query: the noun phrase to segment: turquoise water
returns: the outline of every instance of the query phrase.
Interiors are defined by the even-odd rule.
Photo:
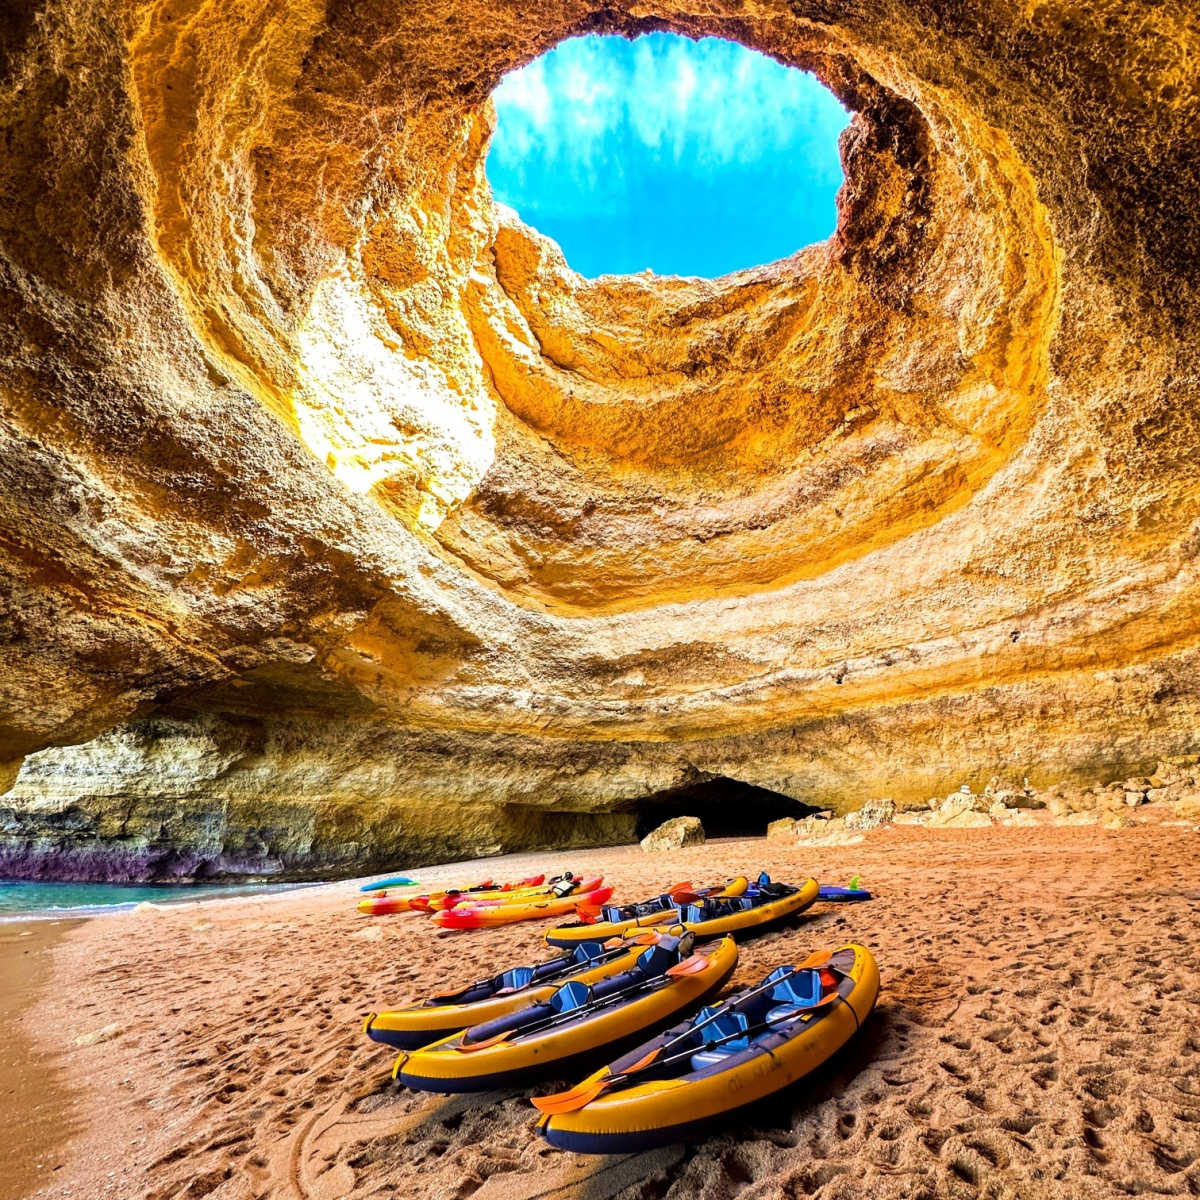
[[[87,883],[0,881],[0,920],[29,915],[51,915],[74,916],[131,908],[139,902],[149,901],[155,904],[275,892],[313,885],[309,884],[223,884],[135,885]]]

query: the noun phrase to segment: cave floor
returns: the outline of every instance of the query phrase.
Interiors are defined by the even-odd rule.
[[[87,921],[50,947],[42,1001],[22,1018],[25,1033],[70,1061],[72,1112],[80,1115],[81,1133],[48,1159],[41,1197],[304,1197],[474,1198],[478,1200],[844,1197],[1096,1197],[1200,1193],[1200,958],[1196,938],[1195,832],[1151,826],[1109,831],[1094,827],[933,831],[897,828],[879,830],[859,845],[818,849],[734,839],[657,857],[631,847],[489,859],[481,873],[505,877],[542,869],[604,870],[622,898],[636,898],[686,877],[698,882],[764,867],[780,878],[842,883],[859,871],[878,899],[854,908],[816,907],[792,926],[743,946],[735,986],[820,945],[858,939],[876,950],[884,985],[878,1010],[855,1044],[817,1076],[702,1143],[611,1159],[554,1152],[535,1136],[527,1091],[444,1099],[401,1091],[388,1081],[391,1055],[360,1035],[363,1014],[539,955],[540,924],[480,933],[441,933],[422,917],[358,918],[351,883],[247,901],[225,901]],[[462,877],[462,868],[441,867],[419,873],[431,885]],[[120,1034],[77,1048],[75,1036],[114,1025]]]

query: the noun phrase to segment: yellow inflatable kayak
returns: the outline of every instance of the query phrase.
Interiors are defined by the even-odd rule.
[[[875,1006],[881,984],[874,958],[865,947],[851,943],[833,951],[820,951],[798,966],[779,966],[759,983],[637,1047],[566,1092],[533,1100],[542,1113],[537,1128],[553,1146],[580,1153],[626,1153],[695,1138],[705,1133],[715,1120],[784,1088],[822,1064],[854,1037]]]
[[[677,921],[680,907],[713,896],[728,898],[743,896],[749,885],[748,878],[741,876],[723,885],[693,891],[689,884],[681,884],[660,895],[638,903],[625,905],[607,905],[590,908],[580,905],[579,914],[583,919],[559,926],[546,935],[550,944],[564,948],[582,941],[601,940],[622,935],[633,927],[650,928]]]
[[[579,904],[599,905],[611,897],[613,888],[599,886],[600,881],[598,877],[579,885],[583,890],[566,895],[555,895],[505,902],[461,903],[450,909],[433,913],[432,920],[444,929],[472,929],[493,927],[528,920],[558,917],[574,911]]]
[[[546,883],[544,875],[533,876],[513,883],[497,884],[490,880],[462,888],[451,888],[424,894],[399,897],[388,895],[386,890],[360,900],[357,907],[359,912],[365,915],[380,915],[411,911],[427,912],[433,909],[440,909],[469,898],[475,898],[549,893],[558,880],[572,877],[569,872]]]
[[[502,885],[486,889],[477,889],[467,892],[448,890],[430,894],[428,908],[430,912],[451,908],[463,903],[480,903],[507,902],[556,894],[563,894],[578,889],[580,881],[571,871],[550,878],[536,877],[511,885]]]
[[[468,1092],[520,1085],[558,1069],[568,1062],[662,1026],[721,987],[737,965],[737,949],[731,937],[693,949],[694,938],[686,934],[680,937],[664,935],[642,951],[630,968],[590,986],[576,980],[560,986],[546,1000],[500,1018],[471,1027],[425,1048],[398,1056],[393,1077],[411,1088],[436,1092]]]
[[[806,909],[818,899],[819,885],[815,879],[809,879],[799,886],[772,882],[764,872],[742,895],[733,897],[707,897],[660,912],[657,916],[644,918],[618,928],[617,936],[626,936],[641,926],[674,927],[679,925],[703,938],[735,933],[751,935]],[[551,929],[546,935],[546,941],[553,946],[569,947],[578,937],[578,924]]]
[[[513,968],[453,991],[435,995],[420,1005],[368,1015],[363,1031],[373,1040],[403,1050],[417,1049],[457,1032],[547,1000],[561,984],[576,981],[591,986],[608,977],[629,970],[646,947],[646,941],[625,940],[616,945],[606,946],[597,941],[577,943],[571,951],[541,963]]]

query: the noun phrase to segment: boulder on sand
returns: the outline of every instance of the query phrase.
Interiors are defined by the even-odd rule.
[[[766,833],[767,839],[795,840],[799,834],[799,823],[796,818],[784,817],[768,823]]]
[[[868,799],[861,808],[847,815],[845,819],[846,828],[855,831],[870,830],[893,823],[897,810],[894,801],[889,798]]]
[[[957,792],[949,794],[924,822],[928,827],[951,828],[964,828],[983,827],[991,824],[991,817],[987,814],[992,802],[990,797],[973,795],[968,787]]]
[[[676,849],[705,843],[705,835],[701,820],[692,816],[681,816],[667,821],[649,833],[640,843],[642,851],[656,851]]]

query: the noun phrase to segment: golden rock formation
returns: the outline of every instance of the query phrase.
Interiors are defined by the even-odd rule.
[[[0,697],[0,858],[21,869],[122,870],[294,869],[632,836],[635,801],[721,775],[844,811],[884,792],[905,803],[967,780],[1116,778],[1200,745],[1200,417],[1197,18],[1189,0],[998,5],[976,0],[730,0],[324,3],[320,0],[38,0],[0,13],[0,438]],[[493,203],[483,170],[497,80],[567,36],[657,30],[727,37],[817,73],[852,111],[836,235],[788,259],[713,280],[575,275],[554,244]]]

